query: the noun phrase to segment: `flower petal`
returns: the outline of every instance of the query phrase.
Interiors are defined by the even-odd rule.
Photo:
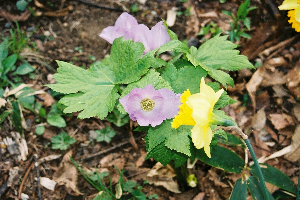
[[[148,40],[148,45],[151,51],[157,48],[170,41],[170,37],[165,26],[164,26],[162,21],[160,22],[158,22],[155,26],[154,25],[150,31],[150,33],[147,38]]]
[[[284,0],[282,4],[282,6],[281,4],[278,8],[281,10],[289,10],[296,9],[299,5],[297,2],[297,0]]]
[[[191,131],[192,132],[191,136],[194,144],[197,149],[200,149],[204,147],[204,150],[208,157],[211,158],[210,149],[210,145],[212,138],[212,131],[209,126],[200,126],[197,124],[196,124]]]

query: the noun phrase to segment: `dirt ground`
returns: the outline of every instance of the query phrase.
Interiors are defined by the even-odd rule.
[[[31,35],[31,47],[22,51],[24,58],[36,68],[37,74],[36,79],[22,78],[23,83],[33,84],[33,89],[51,92],[45,85],[53,82],[53,75],[58,67],[55,60],[67,61],[86,68],[94,62],[102,59],[109,54],[111,45],[98,36],[104,28],[113,24],[122,12],[130,12],[139,22],[151,27],[161,20],[167,18],[167,10],[174,8],[183,12],[190,9],[190,14],[177,16],[174,26],[170,27],[180,39],[189,41],[193,38],[202,43],[203,36],[197,35],[202,27],[213,21],[225,32],[229,30],[230,18],[221,12],[226,9],[236,14],[240,1],[230,0],[222,4],[218,1],[204,0],[190,0],[185,3],[174,0],[145,1],[139,0],[73,0],[33,1],[29,4],[37,16],[23,14],[30,11],[19,12],[15,6],[15,1],[6,1],[0,0],[0,31],[3,36],[9,35],[10,28],[16,26],[12,21],[17,20],[22,30]],[[249,13],[252,29],[247,32],[253,39],[243,39],[237,43],[242,54],[248,56],[252,63],[263,63],[257,70],[243,70],[231,74],[236,82],[234,88],[228,88],[228,94],[238,102],[226,107],[225,112],[234,119],[243,130],[248,131],[257,156],[262,159],[275,153],[290,145],[293,149],[278,157],[263,161],[279,169],[290,177],[297,185],[299,164],[298,143],[296,137],[300,132],[297,128],[300,122],[300,59],[300,41],[299,36],[288,23],[285,11],[278,11],[277,7],[283,2],[255,0],[250,3],[258,8]],[[61,179],[54,191],[41,187],[42,199],[92,199],[97,192],[77,171],[71,162],[65,160],[70,156],[87,170],[97,169],[109,171],[114,185],[119,177],[113,166],[126,170],[124,174],[126,179],[136,181],[141,184],[147,179],[146,175],[156,163],[154,160],[144,160],[146,155],[144,133],[132,131],[136,124],[129,123],[122,127],[118,127],[105,120],[94,118],[79,120],[76,113],[64,117],[68,127],[60,128],[47,125],[45,133],[41,136],[35,135],[36,117],[31,111],[24,111],[24,116],[27,126],[24,135],[28,148],[27,160],[18,161],[17,155],[11,155],[6,149],[1,147],[0,162],[0,199],[19,199],[22,192],[32,199],[38,199],[38,193],[34,160],[34,154],[38,159],[48,157],[49,161],[40,162],[39,171],[41,177]],[[179,194],[174,193],[163,187],[147,183],[142,191],[148,195],[157,194],[160,200],[191,199],[198,200],[205,199],[216,200],[229,198],[233,185],[240,175],[226,173],[197,161],[193,171],[198,179],[198,186]],[[49,148],[50,138],[63,131],[76,138],[77,142],[64,151]],[[118,133],[109,144],[102,142],[90,143],[90,131],[107,127],[111,127]],[[0,141],[7,137],[12,137],[15,131],[9,119],[0,125]],[[40,96],[42,105],[49,110],[54,101],[51,95]],[[16,174],[9,186],[7,186],[11,169],[15,169]],[[133,13],[129,10],[134,3],[138,6],[138,11]],[[134,149],[134,142],[129,140],[132,133],[139,150]],[[240,149],[235,149],[243,158],[245,153]],[[278,188],[267,186],[271,192],[275,192]],[[60,100],[58,95],[54,100]],[[204,36],[208,39],[211,35]]]

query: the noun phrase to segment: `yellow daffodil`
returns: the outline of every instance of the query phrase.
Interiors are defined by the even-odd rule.
[[[293,28],[298,32],[300,32],[300,0],[284,0],[281,6],[279,6],[279,9],[282,10],[291,10],[288,13],[288,17],[290,17],[289,23],[291,23]]]
[[[218,117],[213,113],[214,106],[220,97],[223,92],[223,88],[216,93],[212,88],[205,84],[204,78],[202,78],[200,85],[200,93],[198,93],[191,95],[189,90],[184,92],[181,97],[181,101],[182,105],[179,106],[180,110],[178,114],[174,119],[171,126],[176,129],[181,125],[193,125],[191,137],[194,144],[197,149],[200,149],[204,147],[204,151],[208,157],[211,157],[210,150],[210,145],[212,138],[212,131],[209,125],[215,124]]]

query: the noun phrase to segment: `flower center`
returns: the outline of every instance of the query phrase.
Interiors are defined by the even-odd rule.
[[[153,109],[155,105],[155,103],[152,99],[146,98],[142,100],[141,99],[140,105],[143,110],[148,112],[149,111],[153,110]]]

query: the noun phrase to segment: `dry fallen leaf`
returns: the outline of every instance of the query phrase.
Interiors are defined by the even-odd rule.
[[[167,11],[167,17],[166,22],[169,27],[170,27],[174,26],[176,19],[177,14],[177,10],[175,7],[173,8],[172,9]]]
[[[300,156],[300,126],[297,126],[295,130],[294,134],[292,138],[291,147],[291,151],[287,154],[286,154],[285,158],[290,161],[293,162],[294,162],[298,160],[299,160]]]
[[[71,149],[70,151],[65,154],[63,158],[57,171],[55,172],[54,172],[52,180],[57,182],[57,185],[63,185],[65,186],[68,193],[71,194],[78,196],[84,194],[80,192],[77,186],[78,172],[76,168],[72,162],[71,163],[70,157],[72,154],[73,153]]]
[[[147,175],[147,179],[148,177],[149,184],[153,184],[156,186],[162,186],[168,190],[175,193],[180,193],[178,184],[173,179],[176,175],[174,171],[170,168],[168,166],[164,167],[160,162],[156,163]]]
[[[298,98],[300,98],[300,61],[299,61],[294,68],[290,69],[288,73],[287,74],[287,86],[291,93]]]
[[[293,113],[297,120],[300,122],[300,104],[295,104],[293,109]]]
[[[293,126],[294,124],[293,120],[291,116],[283,113],[284,114],[270,114],[269,117],[272,124],[274,125],[275,129],[280,130],[288,126]]]

